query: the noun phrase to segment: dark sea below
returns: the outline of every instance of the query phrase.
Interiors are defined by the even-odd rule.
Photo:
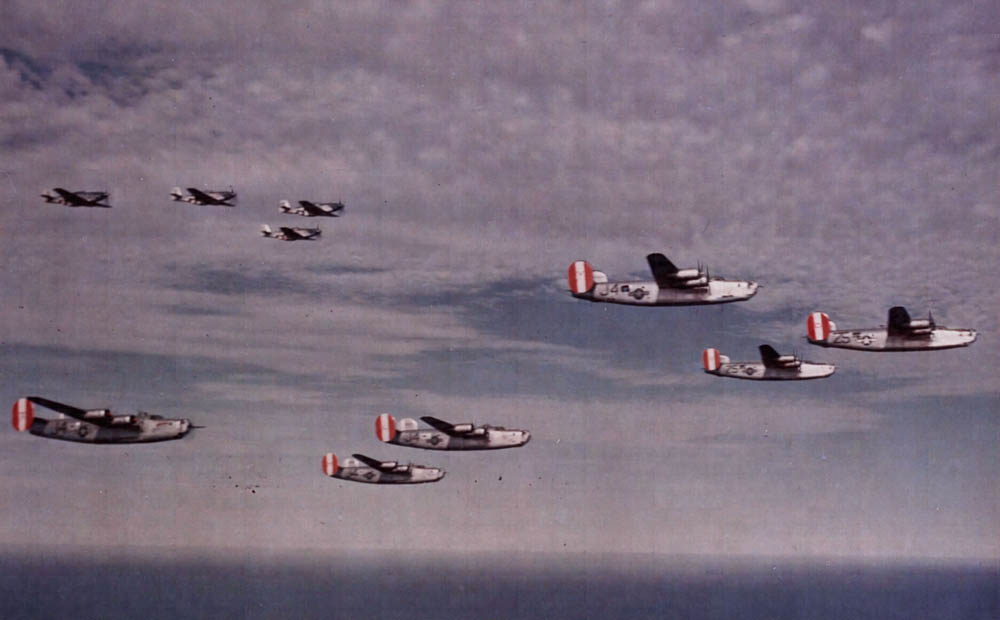
[[[457,618],[678,618],[695,619],[772,618],[823,619],[932,619],[995,620],[1000,618],[1000,573],[996,562],[953,563],[920,563],[837,560],[739,559],[593,554],[489,554],[438,556],[392,554],[295,557],[221,553],[199,559],[94,553],[33,553],[22,551],[3,554],[0,569],[0,618],[105,618],[149,620],[184,618],[368,618],[372,619]]]

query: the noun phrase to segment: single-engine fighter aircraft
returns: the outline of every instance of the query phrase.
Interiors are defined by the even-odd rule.
[[[41,195],[46,203],[63,205],[71,207],[90,207],[111,208],[111,205],[103,202],[109,198],[109,193],[102,191],[71,191],[59,187],[44,191]]]
[[[187,188],[188,195],[184,194],[180,187],[175,187],[171,193],[171,197],[176,201],[199,205],[212,205],[232,207],[236,206],[231,201],[236,199],[237,193],[231,189],[227,191],[223,190],[201,190],[197,188]]]
[[[836,369],[835,365],[805,361],[794,355],[781,355],[772,347],[766,344],[759,346],[762,362],[731,362],[727,356],[722,355],[714,348],[705,349],[702,355],[702,364],[706,373],[724,377],[758,380],[802,380],[823,378],[832,375]]]
[[[931,314],[925,319],[912,320],[904,307],[899,306],[890,308],[888,315],[888,325],[874,328],[847,330],[837,330],[836,324],[823,312],[812,312],[807,318],[807,337],[810,343],[822,346],[858,350],[887,352],[892,351],[920,351],[946,349],[968,346],[977,339],[977,332],[972,329],[946,328],[937,326]]]
[[[322,470],[326,476],[365,483],[382,484],[411,484],[435,482],[444,477],[445,473],[443,469],[410,464],[401,464],[397,461],[381,461],[359,454],[353,454],[353,458],[348,458],[339,464],[335,453],[328,453],[323,456],[322,463]]]
[[[279,204],[279,211],[282,213],[310,217],[339,217],[345,208],[345,205],[341,202],[314,203],[310,201],[302,200],[298,201],[298,207],[293,208],[288,200],[281,200]]]
[[[573,296],[590,301],[649,306],[696,305],[733,302],[748,300],[757,292],[758,284],[751,281],[730,280],[711,277],[707,269],[700,266],[688,269],[679,269],[661,253],[648,254],[647,259],[655,281],[609,282],[605,273],[595,270],[586,261],[578,260],[571,264],[568,271],[569,286]]]
[[[261,231],[261,235],[266,238],[270,238],[285,241],[314,240],[321,236],[322,232],[319,228],[302,228],[280,227],[278,232],[273,231],[268,224],[264,224]]]
[[[509,448],[523,446],[530,440],[530,432],[522,430],[508,430],[502,427],[488,425],[476,426],[471,423],[452,424],[430,416],[420,418],[434,429],[419,429],[416,421],[411,418],[400,419],[398,426],[394,417],[386,412],[376,417],[375,424],[375,432],[378,439],[387,443],[426,449],[445,450],[483,450]]]
[[[35,396],[30,396],[16,401],[12,408],[12,424],[18,432],[28,431],[33,435],[62,440],[89,443],[144,443],[180,439],[192,429],[204,427],[192,425],[189,419],[166,419],[161,416],[140,412],[134,415],[114,415],[107,409],[85,410]],[[35,417],[33,403],[71,417],[72,420],[62,418],[50,420]]]

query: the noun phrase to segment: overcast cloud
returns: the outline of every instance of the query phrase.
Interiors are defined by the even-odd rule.
[[[1000,161],[1000,12],[994,2],[833,3],[751,0],[715,6],[682,1],[638,3],[372,3],[5,2],[0,27],[0,255],[2,395],[9,401],[32,393],[71,403],[187,416],[210,427],[181,442],[121,449],[51,442],[8,431],[0,435],[5,471],[2,546],[69,544],[183,548],[649,551],[677,553],[997,558],[997,453]],[[569,262],[584,257],[611,276],[643,275],[651,251],[764,285],[753,301],[725,307],[646,310],[585,304],[568,297],[564,277]],[[982,334],[970,349],[923,355],[865,355],[810,347],[803,339],[805,314],[822,308],[841,326],[877,326],[894,304]],[[438,455],[379,445],[371,421],[381,411],[529,428],[534,440],[514,453]],[[839,366],[832,379],[796,385],[731,383],[700,373],[699,351],[713,345],[734,358],[753,358],[761,341]],[[320,474],[319,456],[330,449],[443,465],[450,473],[440,484],[411,489],[371,488],[328,480]],[[323,222],[319,243],[277,244],[258,237],[260,224],[292,223],[276,209],[282,198],[346,201],[345,217]],[[113,210],[66,209],[41,203],[39,189],[109,189]],[[172,186],[230,187],[240,192],[237,209],[201,208],[169,201]]]

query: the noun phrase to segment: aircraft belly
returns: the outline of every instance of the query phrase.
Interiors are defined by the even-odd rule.
[[[886,329],[875,329],[873,330],[842,330],[831,332],[826,341],[811,341],[819,345],[855,350],[882,351],[890,352],[944,349],[968,346],[977,338],[973,330],[935,329],[929,336],[912,336],[890,335]]]
[[[722,280],[712,280],[707,287],[691,288],[664,288],[660,289],[657,305],[697,305],[723,303],[743,301],[751,297],[756,293],[757,285],[749,282]]]

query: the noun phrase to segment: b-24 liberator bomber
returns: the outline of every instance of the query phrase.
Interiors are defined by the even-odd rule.
[[[445,473],[443,469],[411,464],[402,464],[397,461],[380,461],[361,454],[354,454],[340,463],[334,453],[328,453],[323,456],[322,463],[322,471],[326,476],[364,483],[381,484],[412,484],[436,482],[444,477]]]
[[[279,204],[279,211],[286,214],[303,216],[308,217],[339,217],[345,209],[345,205],[341,202],[328,202],[320,203],[304,200],[297,201],[299,206],[293,208],[288,200],[281,200]]]
[[[171,193],[171,197],[175,201],[204,206],[213,205],[231,207],[235,207],[232,201],[237,198],[237,193],[231,188],[228,190],[201,190],[193,187],[187,188],[188,195],[184,194],[180,187],[175,187]]]
[[[711,348],[703,350],[702,362],[705,373],[725,377],[755,380],[803,380],[823,378],[832,375],[836,369],[835,365],[805,361],[794,355],[781,355],[770,345],[764,344],[759,347],[761,362],[731,362],[727,356],[721,355],[717,349]]]
[[[417,422],[411,418],[404,418],[397,423],[394,417],[386,412],[376,417],[375,424],[375,433],[377,438],[384,442],[398,445],[437,450],[484,450],[510,448],[523,446],[530,441],[530,432],[522,430],[509,430],[499,426],[483,425],[477,426],[472,423],[453,424],[428,415],[419,418],[433,428],[418,428]]]
[[[104,202],[109,198],[109,193],[105,191],[71,191],[57,187],[50,190],[43,191],[41,195],[45,202],[51,204],[57,204],[72,207],[88,207],[111,208],[111,205]]]
[[[969,346],[977,337],[976,331],[972,329],[938,327],[930,313],[927,319],[911,319],[905,308],[900,306],[890,308],[888,315],[888,325],[873,328],[838,330],[836,324],[823,312],[813,312],[807,318],[807,337],[810,343],[826,347],[834,347],[854,350],[888,352],[937,350]]]
[[[655,281],[637,281],[609,282],[606,274],[593,269],[590,264],[583,260],[573,261],[568,270],[569,287],[574,297],[591,301],[646,306],[702,305],[743,301],[753,297],[757,292],[758,284],[752,281],[732,280],[711,277],[709,270],[700,265],[696,268],[679,269],[661,253],[648,254],[647,260]]]
[[[262,237],[285,241],[315,240],[323,234],[320,228],[303,228],[279,227],[279,231],[273,231],[269,225],[263,224],[261,231]]]
[[[193,425],[189,419],[166,419],[161,416],[140,412],[134,415],[115,415],[108,409],[85,410],[35,396],[30,396],[16,401],[12,408],[12,426],[19,432],[27,431],[36,436],[68,441],[103,444],[114,443],[145,443],[171,440],[183,437],[192,429],[203,427]],[[34,416],[34,403],[67,416],[73,419],[60,418],[49,420]]]

